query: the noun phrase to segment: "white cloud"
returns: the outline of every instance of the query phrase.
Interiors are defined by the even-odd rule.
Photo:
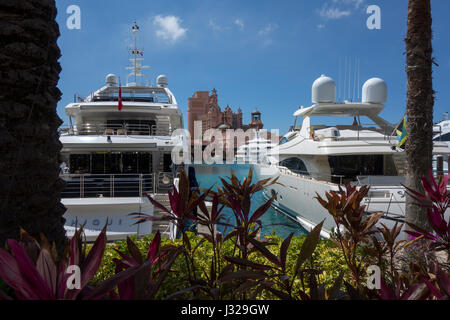
[[[342,10],[338,8],[329,8],[326,6],[325,6],[319,11],[319,15],[323,18],[328,19],[338,19],[352,15],[350,10]]]
[[[271,24],[271,23],[267,25],[264,28],[259,30],[258,33],[261,36],[266,36],[270,34],[279,27],[278,26],[277,24]]]
[[[223,27],[217,24],[214,20],[210,19],[209,21],[209,25],[212,30],[216,31],[220,31],[224,29]]]
[[[333,0],[331,1],[336,4],[353,5],[357,10],[365,0]]]
[[[272,33],[277,29],[278,29],[278,26],[279,25],[270,23],[258,31],[258,35],[261,37],[263,42],[262,42],[264,46],[268,46],[268,45],[272,44],[273,41],[271,37]]]
[[[186,33],[188,29],[183,28],[180,26],[181,20],[180,18],[172,15],[166,16],[157,15],[153,20],[153,24],[157,27],[156,32],[156,36],[172,44],[176,42],[182,38]]]
[[[234,24],[238,26],[241,30],[244,28],[244,22],[240,19],[235,19]]]
[[[317,27],[319,29],[324,29],[325,27],[325,25],[323,24],[318,24]]]
[[[328,0],[322,5],[321,9],[316,10],[321,17],[326,20],[336,20],[347,17],[351,16],[355,12],[359,10],[365,2],[367,0]]]

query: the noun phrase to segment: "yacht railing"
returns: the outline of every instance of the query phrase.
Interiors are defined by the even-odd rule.
[[[71,135],[127,135],[166,136],[171,136],[171,130],[160,127],[156,125],[132,124],[121,125],[119,124],[83,124],[79,126],[62,126],[60,129],[60,133],[65,133]]]
[[[151,194],[166,193],[172,188],[174,180],[173,173],[167,172],[160,172],[149,174],[63,174],[60,176],[66,183],[65,187],[61,194],[61,198],[98,198],[107,197],[111,198],[120,197],[143,197],[147,193]]]
[[[127,92],[128,89],[124,87],[122,90],[122,101],[127,102],[139,102],[156,103],[171,104],[171,99],[167,94],[163,93],[147,93],[131,92]],[[117,92],[107,94],[109,93],[98,94],[92,93],[88,97],[83,97],[77,94],[74,95],[74,103],[79,102],[113,102],[118,101],[118,89]]]
[[[345,177],[344,175],[327,174],[318,172],[309,172],[300,170],[296,170],[290,169],[286,167],[281,166],[277,166],[282,173],[295,176],[299,176],[303,178],[332,182],[332,178],[340,179],[339,180],[339,184],[342,184]]]
[[[406,180],[405,176],[357,176],[357,184],[360,185],[386,186],[401,186],[401,184],[405,184]]]

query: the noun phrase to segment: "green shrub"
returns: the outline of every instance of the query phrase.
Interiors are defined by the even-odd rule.
[[[321,240],[318,244],[316,249],[313,255],[314,267],[322,271],[320,278],[321,282],[330,287],[334,284],[335,280],[342,271],[347,275],[343,278],[349,282],[349,271],[346,265],[342,254],[336,245],[331,240]],[[159,299],[163,299],[173,293],[190,286],[184,257],[180,255],[176,260],[172,267],[172,271],[166,279],[157,296]],[[102,262],[90,285],[95,286],[114,275],[115,269],[114,258],[121,259],[115,249],[127,254],[129,253],[127,248],[126,241],[117,241],[108,245],[105,251]],[[196,250],[194,255],[195,267],[199,270],[208,270],[213,251],[211,243],[204,241]],[[306,236],[297,236],[292,239],[288,252],[287,266],[290,271],[294,269],[297,258]],[[146,254],[153,235],[143,237],[133,236],[131,238],[138,247],[142,254]],[[283,240],[279,236],[271,235],[265,238],[270,242],[276,243],[271,247],[271,252],[279,257],[279,249],[280,245]],[[232,256],[234,245],[232,241],[226,241],[222,249],[224,256]],[[263,264],[266,263],[266,259],[258,252],[253,252],[249,255],[251,261]],[[258,299],[278,299],[269,292],[265,291],[258,295]],[[167,239],[162,239],[162,245],[167,245],[169,244],[178,245],[182,244],[181,240],[172,241]],[[193,247],[202,239],[190,233],[191,242]],[[300,287],[302,283],[295,283]],[[205,274],[202,279],[206,279]],[[222,261],[224,265],[227,262]]]

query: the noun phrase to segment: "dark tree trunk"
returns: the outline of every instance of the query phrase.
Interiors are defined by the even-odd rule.
[[[434,93],[432,86],[432,24],[430,0],[409,0],[406,42],[407,76],[407,83],[408,87],[407,98],[407,138],[406,147],[407,163],[406,186],[419,192],[424,192],[421,183],[421,177],[427,176],[432,165],[432,140]],[[406,202],[406,220],[429,230],[426,209],[415,205],[415,201],[407,195]]]
[[[0,244],[2,248],[7,238],[18,238],[22,228],[39,239],[39,233],[43,234],[61,250],[66,240],[63,215],[66,210],[60,201],[60,194],[65,184],[59,177],[59,153],[62,147],[57,130],[62,122],[56,112],[56,107],[61,95],[57,85],[61,68],[59,63],[60,51],[57,45],[59,34],[59,28],[55,20],[56,9],[54,0],[0,0],[0,177]]]

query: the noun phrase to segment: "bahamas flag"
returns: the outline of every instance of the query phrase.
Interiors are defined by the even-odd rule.
[[[397,146],[403,149],[407,138],[406,126],[406,122],[404,117],[396,129],[397,136],[398,142]]]

